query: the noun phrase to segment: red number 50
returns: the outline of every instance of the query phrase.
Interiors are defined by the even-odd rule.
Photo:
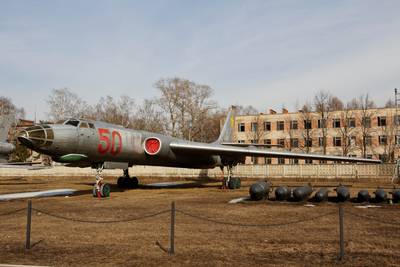
[[[111,139],[110,137],[110,133],[109,129],[100,128],[98,129],[99,137],[98,152],[101,154],[105,154],[109,151],[112,155],[116,155],[120,153],[122,149],[122,139],[120,133],[116,131],[112,131],[111,135]]]

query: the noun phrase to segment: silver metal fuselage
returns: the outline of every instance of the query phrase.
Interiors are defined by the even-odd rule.
[[[59,124],[47,125],[46,133],[44,137],[49,140],[43,143],[25,144],[32,149],[44,154],[51,156],[56,161],[60,161],[60,157],[70,154],[76,154],[85,155],[87,158],[75,166],[92,166],[106,162],[119,162],[128,163],[129,166],[136,165],[167,166],[174,167],[197,168],[211,168],[221,165],[220,157],[207,155],[174,153],[170,148],[169,144],[172,142],[195,143],[159,134],[129,129],[116,125],[93,121],[94,128],[83,128],[70,125]],[[150,137],[159,139],[161,144],[160,151],[155,155],[150,155],[144,150],[145,140]],[[31,130],[26,128],[28,138]],[[53,135],[51,140],[46,137]],[[52,135],[48,132],[52,130]]]

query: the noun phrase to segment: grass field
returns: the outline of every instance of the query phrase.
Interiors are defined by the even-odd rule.
[[[16,192],[64,188],[73,188],[80,191],[72,197],[52,197],[33,200],[33,208],[69,218],[98,221],[119,220],[139,217],[170,209],[171,202],[175,201],[177,210],[194,215],[234,224],[276,224],[270,227],[249,227],[214,223],[185,215],[180,212],[176,212],[175,245],[175,255],[169,255],[161,247],[168,248],[170,217],[169,211],[158,216],[136,221],[107,224],[79,222],[52,217],[38,211],[33,211],[32,224],[32,249],[25,250],[26,211],[0,217],[0,264],[28,264],[62,266],[102,265],[109,266],[256,266],[260,265],[289,266],[343,265],[354,266],[396,266],[400,261],[400,222],[397,226],[400,210],[400,205],[381,204],[379,208],[359,209],[355,203],[348,202],[344,204],[345,216],[345,258],[341,263],[337,260],[339,247],[338,205],[332,202],[311,206],[306,203],[281,203],[270,200],[229,204],[229,200],[248,195],[248,187],[253,181],[242,180],[242,189],[231,191],[224,191],[219,188],[220,183],[216,181],[185,181],[185,187],[154,189],[145,186],[131,190],[120,190],[113,186],[114,191],[109,199],[96,199],[91,196],[93,179],[58,177],[53,179],[37,177],[33,178],[26,177],[0,178],[0,194]],[[26,207],[27,200],[0,202],[0,214]],[[379,185],[375,183],[351,183],[352,197],[361,188],[369,188],[371,193]],[[294,186],[301,183],[274,180],[273,184]],[[150,179],[140,180],[144,184],[166,181],[166,179]],[[317,187],[321,185],[334,186],[335,182],[320,182],[312,184]],[[348,213],[374,218],[369,221]],[[285,224],[303,219],[310,220],[294,224]],[[390,184],[380,183],[382,187],[391,188]],[[109,177],[108,182],[115,184],[115,179]],[[376,220],[386,221],[393,224],[386,224]],[[313,219],[324,214],[328,215]]]

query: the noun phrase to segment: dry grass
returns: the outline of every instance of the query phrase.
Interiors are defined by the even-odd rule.
[[[336,213],[319,219],[287,226],[265,228],[229,226],[221,225],[199,220],[177,213],[175,255],[170,256],[156,245],[157,240],[166,248],[168,244],[169,213],[157,217],[125,223],[101,224],[79,223],[57,219],[35,211],[33,217],[32,238],[33,248],[28,251],[24,250],[26,214],[22,213],[0,217],[0,263],[18,264],[65,265],[80,266],[84,265],[173,266],[179,265],[190,266],[196,265],[205,266],[246,266],[268,265],[283,266],[338,265],[338,217]],[[77,196],[34,199],[33,207],[68,217],[95,220],[121,219],[148,214],[162,210],[169,209],[171,201],[175,201],[178,209],[223,221],[257,224],[283,223],[337,211],[337,204],[327,203],[308,208],[302,203],[279,203],[272,201],[263,201],[255,203],[227,204],[231,199],[247,195],[249,181],[244,182],[242,189],[234,191],[221,191],[217,182],[197,184],[188,184],[186,188],[164,189],[155,189],[145,188],[113,192],[111,198],[99,200],[91,197],[91,179],[60,177],[52,179],[23,177],[23,178],[0,178],[0,193],[18,192],[56,188],[74,188],[80,190]],[[400,260],[398,249],[400,242],[400,227],[361,219],[345,214],[346,255],[344,265],[366,266],[397,265]],[[359,214],[396,222],[400,209],[400,205],[385,205],[381,208],[371,209],[356,209],[352,203],[345,203],[345,209]],[[26,200],[0,202],[0,214],[11,210],[26,207]],[[359,187],[374,189],[378,185],[370,183],[361,185],[352,184],[353,196]],[[286,181],[274,181],[274,184],[284,184],[295,185]],[[144,183],[161,181],[157,179],[145,179]],[[107,179],[114,183],[115,179]]]

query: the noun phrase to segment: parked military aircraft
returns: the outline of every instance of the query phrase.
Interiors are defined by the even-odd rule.
[[[69,119],[60,124],[46,124],[34,126],[26,129],[19,134],[18,139],[21,143],[38,152],[51,156],[54,161],[65,163],[72,167],[88,167],[97,168],[96,183],[93,191],[95,196],[109,196],[110,186],[102,182],[101,173],[104,168],[116,168],[124,170],[124,175],[118,178],[118,186],[136,187],[138,183],[137,177],[129,177],[128,167],[135,165],[146,165],[191,168],[213,168],[219,166],[222,170],[226,166],[228,170],[227,181],[232,177],[232,167],[244,161],[246,156],[309,159],[353,162],[380,163],[379,160],[349,157],[287,152],[268,149],[262,149],[249,145],[243,148],[243,144],[235,145],[232,141],[232,130],[235,119],[235,110],[233,106],[228,113],[222,130],[218,139],[212,143],[192,142],[154,133],[129,129],[120,126],[97,121],[81,119]]]

